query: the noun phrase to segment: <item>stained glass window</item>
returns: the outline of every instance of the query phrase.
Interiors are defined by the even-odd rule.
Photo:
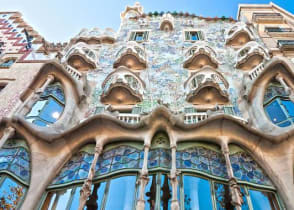
[[[71,158],[65,165],[62,169],[58,176],[53,180],[52,185],[70,183],[74,181],[86,179],[88,175],[89,170],[94,157],[94,151],[95,145],[91,144],[84,147]]]
[[[20,179],[25,183],[28,184],[30,180],[30,161],[28,149],[24,140],[21,140],[9,139],[3,146],[0,150],[0,172],[6,172],[11,173],[16,176]]]
[[[274,80],[268,85],[268,86],[265,92],[264,99],[264,108],[266,113],[272,122],[277,125],[281,127],[285,127],[289,126],[294,123],[294,102],[289,99],[289,95],[285,92],[284,88],[281,84]]]
[[[196,146],[183,150],[177,151],[176,156],[177,162],[177,168],[180,169],[192,169],[212,175],[219,177],[226,178],[227,178],[227,171],[224,157],[221,153],[210,149],[208,149],[202,146]]]
[[[26,116],[27,121],[28,121],[40,126],[48,126],[53,123],[57,121],[60,117],[63,111],[65,104],[65,98],[63,90],[60,84],[56,82],[48,86],[41,95],[39,100],[35,103],[30,111]]]
[[[134,147],[121,145],[113,149],[105,151],[99,158],[99,159],[96,166],[96,172],[95,176],[97,176],[123,169],[136,169],[140,170],[142,167],[144,155],[144,152]]]
[[[257,184],[264,185],[272,186],[272,184],[268,177],[267,177],[263,171],[259,166],[252,158],[252,157],[245,152],[241,151],[240,151],[233,154],[230,154],[230,159],[235,177],[239,180]]]
[[[148,156],[148,168],[150,169],[159,167],[164,168],[171,168],[171,156],[170,149],[157,148],[157,149],[150,150]]]

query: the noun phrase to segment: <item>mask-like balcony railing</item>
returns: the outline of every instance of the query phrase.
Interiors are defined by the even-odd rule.
[[[116,60],[114,63],[114,68],[116,68],[120,66],[126,66],[131,69],[138,70],[146,68],[147,64],[146,59],[146,55],[145,51],[137,42],[133,41],[130,41],[118,51],[116,55]]]
[[[228,89],[228,84],[226,80],[221,76],[217,73],[214,72],[210,70],[200,72],[196,74],[190,79],[189,79],[185,85],[185,91],[187,95],[187,101],[191,101],[194,96],[195,98],[195,93],[197,93],[203,88],[208,87],[212,87],[218,90],[218,94],[220,94],[223,99],[223,101],[218,102],[221,103],[221,102],[225,103],[228,101],[228,97],[229,97],[227,89]]]
[[[139,123],[141,118],[140,114],[123,113],[122,113],[119,113],[117,117],[117,119],[118,119],[122,121],[130,124],[134,124]]]
[[[184,68],[193,69],[199,69],[207,65],[217,69],[219,62],[216,57],[217,57],[217,55],[215,51],[210,47],[208,46],[206,42],[202,41],[199,41],[199,42],[188,49],[185,53],[185,59],[183,64]],[[199,56],[199,59],[197,59],[197,56]]]
[[[253,13],[252,18],[254,22],[261,23],[269,22],[278,23],[282,23],[283,21],[283,16],[279,13]]]
[[[261,63],[252,70],[250,71],[248,75],[249,75],[250,80],[253,80],[258,77],[259,74],[263,72],[264,68],[264,64],[263,62]]]
[[[74,38],[73,40],[75,43],[79,41],[82,41],[88,43],[89,45],[92,39],[93,44],[108,43],[112,43],[115,41],[116,37],[116,32],[110,28],[106,28],[105,30],[102,30],[98,28],[93,28],[92,30],[84,29],[75,37]],[[96,42],[94,41],[95,39],[96,41]]]
[[[250,41],[252,42],[249,42],[244,46],[237,52],[237,55],[235,67],[244,70],[251,70],[261,63],[265,60],[269,60],[270,58],[268,51],[256,42],[254,41]]]
[[[237,46],[241,46],[245,44],[250,41],[254,40],[254,35],[251,29],[246,24],[242,22],[237,22],[233,27],[229,29],[228,33],[227,33],[225,38],[227,46],[228,45],[232,45],[232,46],[236,45]]]
[[[294,50],[294,40],[278,40],[278,47],[283,50],[288,50],[286,49]]]
[[[70,75],[73,75],[71,76],[77,80],[80,80],[82,76],[81,72],[78,71],[69,65],[64,65],[65,69],[67,70]]]

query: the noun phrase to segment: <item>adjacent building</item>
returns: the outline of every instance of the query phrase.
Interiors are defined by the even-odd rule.
[[[145,12],[139,2],[127,7],[121,14],[121,24],[119,30],[93,28],[84,29],[67,43],[49,43],[23,21],[19,12],[0,12],[0,43],[1,47],[0,80],[1,93],[0,120],[0,209],[79,209],[170,210],[207,209],[269,210],[294,209],[294,174],[294,15],[272,3],[265,5],[240,4],[237,19],[223,17],[209,18],[181,12]]]

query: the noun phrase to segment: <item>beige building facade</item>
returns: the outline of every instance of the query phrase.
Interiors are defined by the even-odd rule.
[[[294,141],[294,15],[272,3],[265,5],[240,5],[236,20],[224,17],[210,18],[179,12],[153,12],[145,13],[142,5],[136,3],[122,11],[120,28],[116,31],[109,28],[103,30],[98,28],[84,29],[67,43],[50,44],[28,25],[24,21],[19,12],[0,12],[0,19],[0,90],[1,103],[0,108],[0,209],[50,209],[61,210],[65,209],[148,210],[232,209],[245,210],[294,210]]]

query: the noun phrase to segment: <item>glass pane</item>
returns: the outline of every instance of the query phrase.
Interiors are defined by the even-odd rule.
[[[212,209],[212,201],[211,196],[210,185],[209,181],[197,177],[189,176],[185,176],[183,177],[184,191],[184,204],[185,210],[197,210],[201,209],[206,210]]]
[[[265,192],[253,190],[249,190],[250,197],[252,202],[253,209],[256,210],[278,210],[280,209],[278,205],[277,201],[275,198],[274,193],[270,192]]]
[[[102,203],[103,197],[105,193],[106,182],[101,182],[103,183],[97,183],[93,185],[92,186],[92,191],[90,196],[86,203],[86,209],[96,209],[94,210],[102,209]],[[73,208],[73,210],[77,209],[78,208]]]
[[[26,117],[39,116],[40,112],[43,108],[45,105],[47,101],[48,100],[45,100],[41,101],[37,101],[33,106],[31,110],[26,116]]]
[[[198,40],[199,40],[197,32],[192,32],[190,33],[191,35],[191,40],[195,41]]]
[[[153,176],[149,176],[149,180],[148,185],[147,183],[145,190],[146,188],[146,194],[145,192],[144,198],[146,202],[145,203],[145,210],[153,210],[155,209],[156,193],[156,186],[157,176],[155,175],[151,175]]]
[[[5,179],[1,186],[0,191],[0,197],[1,207],[5,207],[2,209],[17,209],[17,207],[24,197],[24,196],[26,189],[22,186],[16,183],[16,182],[9,178],[5,178]]]
[[[40,118],[45,120],[51,123],[54,123],[60,116],[63,110],[63,106],[58,103],[57,101],[50,97],[47,103],[44,108],[40,114]]]
[[[234,206],[231,203],[231,199],[229,186],[227,185],[222,184],[218,183],[215,183],[214,185],[217,210],[234,210]]]
[[[167,175],[162,175],[161,178],[161,190],[160,197],[161,195],[160,209],[163,210],[170,210],[171,202],[172,190],[170,184],[169,179]]]
[[[106,210],[113,210],[117,209],[124,210],[130,210],[133,208],[134,200],[134,196],[136,184],[136,177],[134,176],[124,176],[126,177],[121,177],[111,180],[109,189],[108,198],[107,196]]]
[[[249,210],[248,202],[247,199],[245,189],[242,187],[240,187],[241,192],[243,201],[242,208],[242,210]]]
[[[288,100],[281,100],[282,103],[287,111],[287,113],[290,115],[288,116],[294,117],[294,103],[292,101]]]
[[[74,210],[78,209],[79,203],[80,193],[81,187],[77,187],[75,190],[75,191],[73,195],[73,199],[70,207],[70,210]]]
[[[71,192],[72,189],[67,189],[65,190],[64,190],[56,192],[56,197],[55,195],[53,200],[52,198],[49,208],[49,210],[63,210],[67,208],[68,202],[70,198]]]
[[[265,109],[272,122],[276,124],[277,123],[278,123],[287,119],[286,115],[285,115],[280,106],[280,105],[277,100],[274,100],[274,101],[265,107]]]

